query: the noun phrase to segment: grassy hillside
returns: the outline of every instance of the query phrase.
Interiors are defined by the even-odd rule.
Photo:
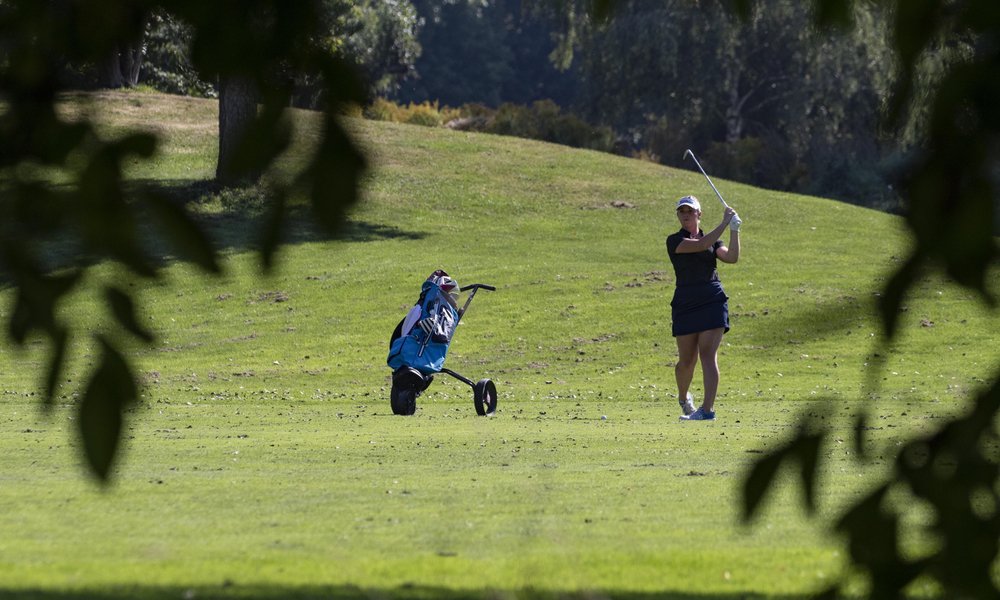
[[[517,139],[356,120],[350,125],[369,152],[373,169],[343,240],[328,240],[297,223],[274,275],[260,276],[252,249],[253,219],[224,211],[217,200],[190,206],[225,240],[226,276],[210,279],[181,264],[170,264],[161,280],[142,289],[144,316],[158,336],[154,345],[131,349],[144,383],[143,402],[130,416],[128,446],[114,485],[102,492],[79,469],[72,417],[81,371],[92,350],[85,335],[53,414],[40,414],[35,397],[44,353],[38,343],[21,354],[0,346],[0,450],[6,458],[0,479],[0,597],[48,597],[92,591],[106,596],[349,597],[648,595],[682,598],[800,595],[832,581],[842,567],[842,546],[825,524],[884,470],[897,441],[937,426],[995,371],[997,320],[968,293],[929,275],[906,306],[901,335],[873,389],[862,387],[878,333],[871,302],[909,244],[899,218],[836,202],[715,181],[744,220],[741,262],[720,267],[734,325],[720,351],[723,376],[716,423],[678,423],[674,397],[669,302],[674,282],[663,239],[678,228],[672,211],[677,197],[691,192],[703,198],[707,224],[722,216],[702,175],[618,157]],[[431,271],[443,267],[463,284],[483,282],[499,289],[477,295],[452,344],[447,366],[474,379],[488,376],[497,382],[501,405],[495,418],[476,418],[468,387],[441,375],[420,400],[414,418],[393,417],[388,405],[387,339]],[[135,166],[130,176],[193,190],[214,171],[214,102],[149,94],[109,94],[69,100],[66,111],[92,110],[103,117],[108,136],[130,127],[150,127],[163,136],[163,151],[154,163]],[[779,492],[756,528],[739,528],[738,487],[746,467],[768,446],[789,434],[803,410],[821,413],[845,432],[827,449],[818,523],[804,519],[791,485]],[[865,405],[873,411],[874,463],[854,462],[846,423]],[[66,310],[96,331],[107,322],[85,287]],[[310,143],[312,115],[300,113],[290,162]],[[109,265],[87,283],[121,276]],[[0,318],[7,319],[11,293],[2,291]]]

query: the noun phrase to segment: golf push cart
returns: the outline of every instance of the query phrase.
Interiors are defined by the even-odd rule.
[[[390,402],[393,413],[399,415],[413,415],[416,409],[416,399],[431,383],[435,373],[445,373],[472,387],[475,410],[480,415],[492,415],[497,405],[496,385],[488,378],[475,382],[443,366],[452,337],[459,322],[480,289],[495,291],[495,287],[484,284],[474,284],[462,287],[443,270],[437,270],[423,283],[419,300],[396,327],[390,340],[387,364],[393,369]],[[470,291],[461,310],[457,307],[458,293]]]

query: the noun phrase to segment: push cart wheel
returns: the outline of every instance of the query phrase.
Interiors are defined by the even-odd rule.
[[[426,389],[430,382],[429,378],[425,378],[419,371],[404,366],[393,373],[392,386],[390,394],[390,403],[394,415],[414,415],[416,408],[416,400],[422,391]]]
[[[414,415],[416,407],[416,399],[417,393],[410,389],[400,389],[392,392],[390,398],[393,414],[398,415]]]
[[[489,379],[482,379],[473,387],[474,397],[474,403],[477,414],[483,416],[493,414],[497,406],[497,396],[495,384]]]

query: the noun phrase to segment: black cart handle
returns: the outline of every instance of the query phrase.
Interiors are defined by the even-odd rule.
[[[458,312],[459,321],[468,308],[478,290],[483,289],[490,291],[496,291],[496,287],[485,284],[472,284],[461,288],[460,289],[461,292],[471,290],[471,292],[467,298],[462,308]]]

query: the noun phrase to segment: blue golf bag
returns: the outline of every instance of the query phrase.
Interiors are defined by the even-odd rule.
[[[425,375],[432,375],[442,369],[452,337],[459,318],[456,302],[458,287],[456,283],[442,271],[436,271],[423,283],[420,296],[416,304],[399,324],[391,342],[387,362],[388,366],[396,370],[404,366],[413,368]]]
[[[445,359],[457,325],[479,288],[495,291],[494,287],[482,284],[476,284],[462,288],[443,270],[437,270],[422,284],[420,295],[416,303],[396,327],[390,340],[387,364],[393,370],[390,402],[394,414],[413,415],[416,409],[416,398],[432,383],[434,374],[444,372],[472,387],[477,414],[493,414],[496,406],[496,390],[492,381],[485,379],[476,383],[444,367]],[[472,290],[462,309],[457,308],[458,292]]]

